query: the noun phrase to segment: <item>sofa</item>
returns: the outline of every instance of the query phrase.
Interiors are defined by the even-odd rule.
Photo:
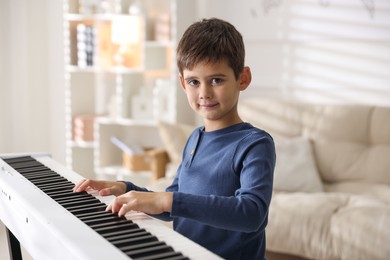
[[[346,104],[315,104],[297,100],[262,98],[248,98],[240,99],[239,112],[243,120],[269,132],[275,140],[277,158],[274,176],[274,190],[269,213],[269,222],[267,228],[267,248],[269,259],[390,259],[390,107],[381,107]],[[167,153],[171,161],[168,165],[167,176],[158,180],[151,188],[155,190],[163,190],[172,180],[176,168],[180,162],[182,148],[193,127],[180,124],[169,124],[160,122],[159,127],[160,135]]]
[[[274,191],[269,213],[269,223],[267,227],[267,250],[310,259],[390,259],[390,107],[385,107],[350,104],[315,104],[297,100],[261,98],[247,98],[240,101],[239,111],[242,118],[256,126],[267,131],[274,137],[276,149],[277,159],[274,176]]]

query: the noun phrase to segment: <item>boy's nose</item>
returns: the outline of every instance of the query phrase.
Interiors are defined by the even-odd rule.
[[[203,85],[204,86],[201,86],[199,95],[201,99],[209,99],[213,96],[212,95],[211,87]]]

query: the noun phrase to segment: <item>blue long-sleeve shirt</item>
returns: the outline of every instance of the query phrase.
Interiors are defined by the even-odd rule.
[[[265,229],[268,219],[268,210],[271,200],[273,180],[273,172],[275,164],[275,150],[273,140],[269,134],[246,123],[241,123],[223,129],[209,132],[204,132],[202,127],[196,129],[189,138],[184,149],[182,162],[173,183],[165,190],[173,193],[172,212],[155,216],[164,219],[173,218],[175,230],[180,233],[226,259],[264,259],[265,253]],[[145,190],[131,183],[127,183],[128,189]]]

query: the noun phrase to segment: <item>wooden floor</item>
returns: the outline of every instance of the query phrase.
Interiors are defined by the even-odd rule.
[[[278,253],[267,251],[266,254],[267,260],[308,260],[307,258],[303,258],[298,256],[289,255]]]

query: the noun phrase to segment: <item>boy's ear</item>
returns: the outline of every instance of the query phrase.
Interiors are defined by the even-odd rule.
[[[183,90],[186,91],[186,90],[183,77],[181,73],[179,73],[179,78],[180,84]]]
[[[246,66],[243,70],[241,74],[240,75],[240,91],[242,91],[244,90],[250,85],[252,77],[250,68]]]

